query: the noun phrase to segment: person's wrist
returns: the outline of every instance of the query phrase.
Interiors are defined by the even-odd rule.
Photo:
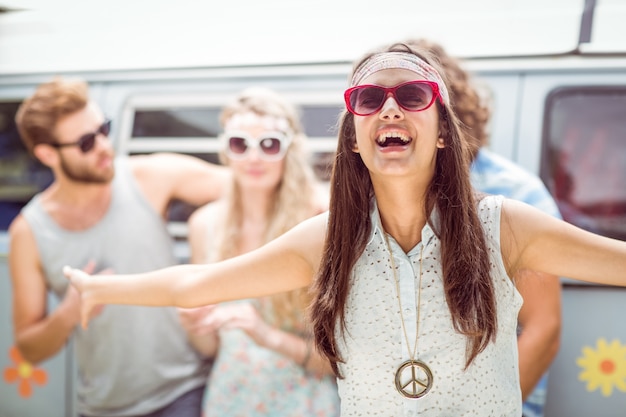
[[[80,303],[77,303],[76,300],[65,298],[63,302],[59,306],[58,311],[63,322],[70,328],[72,328],[80,324]]]
[[[278,349],[282,342],[282,332],[278,329],[274,327],[270,326],[266,326],[266,329],[260,332],[265,335],[262,339],[262,346],[274,351],[278,350]]]
[[[303,338],[305,345],[305,354],[304,352],[303,358],[300,364],[302,368],[306,369],[311,358],[312,350],[313,346],[310,340],[305,338],[304,340]]]
[[[82,292],[82,302],[88,301],[91,305],[106,304],[108,300],[106,299],[111,297],[116,298],[116,295],[120,293],[119,289],[111,285],[109,276],[105,275],[91,275],[87,281],[84,284]]]

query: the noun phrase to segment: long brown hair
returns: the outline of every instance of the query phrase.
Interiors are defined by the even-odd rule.
[[[470,185],[469,168],[471,156],[470,148],[459,127],[459,122],[448,102],[444,106],[438,101],[440,131],[446,146],[438,151],[435,173],[427,192],[425,214],[430,213],[436,207],[440,214],[439,225],[428,222],[441,241],[443,280],[447,303],[451,312],[455,330],[467,336],[467,367],[495,336],[497,327],[495,299],[485,238],[477,213],[477,196]],[[359,154],[352,151],[356,141],[353,115],[345,111],[340,121],[337,153],[332,172],[330,208],[327,232],[319,273],[313,288],[315,297],[310,310],[317,349],[328,358],[336,375],[341,377],[336,364],[342,360],[337,350],[335,327],[345,332],[345,311],[350,279],[354,265],[364,250],[371,232],[370,212],[374,193],[369,173]],[[437,68],[429,54],[402,44],[393,44],[387,48],[367,55],[354,66],[353,73],[370,57],[382,52],[411,52]]]

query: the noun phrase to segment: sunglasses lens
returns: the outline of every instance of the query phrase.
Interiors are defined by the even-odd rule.
[[[236,154],[239,155],[243,154],[247,151],[248,147],[246,139],[239,137],[230,137],[228,143],[229,149],[232,154]]]
[[[410,84],[406,84],[396,89],[395,94],[396,99],[400,105],[406,109],[414,111],[423,110],[431,104],[433,97],[433,92],[432,88],[429,84],[419,83],[412,83]]]
[[[358,88],[352,91],[349,97],[351,107],[357,114],[364,115],[368,115],[373,113],[380,109],[384,101],[385,93],[383,89],[377,87],[369,86],[368,87]]]
[[[267,155],[278,155],[281,151],[281,143],[280,139],[274,138],[263,138],[259,144],[262,151],[264,153]]]
[[[111,128],[111,121],[107,120],[99,127],[96,133],[92,133],[86,134],[81,137],[78,142],[79,147],[82,153],[87,153],[93,149],[95,145],[96,139],[98,134],[101,134],[105,136],[109,135]]]
[[[111,120],[106,120],[100,127],[98,130],[98,133],[103,134],[101,135],[107,136],[110,134],[111,128]]]
[[[90,151],[94,148],[96,138],[96,134],[92,133],[82,136],[79,140],[79,146],[82,152],[82,153],[86,153]]]

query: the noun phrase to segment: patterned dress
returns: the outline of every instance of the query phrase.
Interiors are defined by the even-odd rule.
[[[334,376],[328,375],[321,377],[305,370],[291,359],[271,350],[259,346],[244,332],[240,330],[220,331],[220,346],[207,387],[204,400],[204,417],[252,417],[269,416],[292,417],[335,417],[339,415],[339,400]],[[235,303],[253,303],[257,308],[259,303],[250,301],[239,301]]]
[[[220,344],[206,388],[204,398],[203,417],[337,417],[339,413],[339,401],[336,379],[333,375],[319,376],[303,369],[301,365],[275,351],[259,346],[242,330],[223,330],[219,332]],[[251,303],[269,323],[275,322],[272,308],[262,299],[233,301],[232,303]],[[219,203],[210,203],[207,209],[208,218],[217,221],[224,218],[225,205]],[[213,261],[218,250],[215,243],[210,243],[204,258],[208,262]],[[281,326],[282,330],[302,336],[305,331],[286,324]],[[207,224],[208,236],[215,236],[215,223]],[[304,324],[304,316],[302,312],[296,322]]]

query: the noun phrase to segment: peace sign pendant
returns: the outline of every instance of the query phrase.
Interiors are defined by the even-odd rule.
[[[395,376],[395,382],[396,388],[400,394],[407,398],[416,399],[420,398],[427,394],[433,385],[433,374],[426,364],[417,360],[407,360],[397,369]]]

